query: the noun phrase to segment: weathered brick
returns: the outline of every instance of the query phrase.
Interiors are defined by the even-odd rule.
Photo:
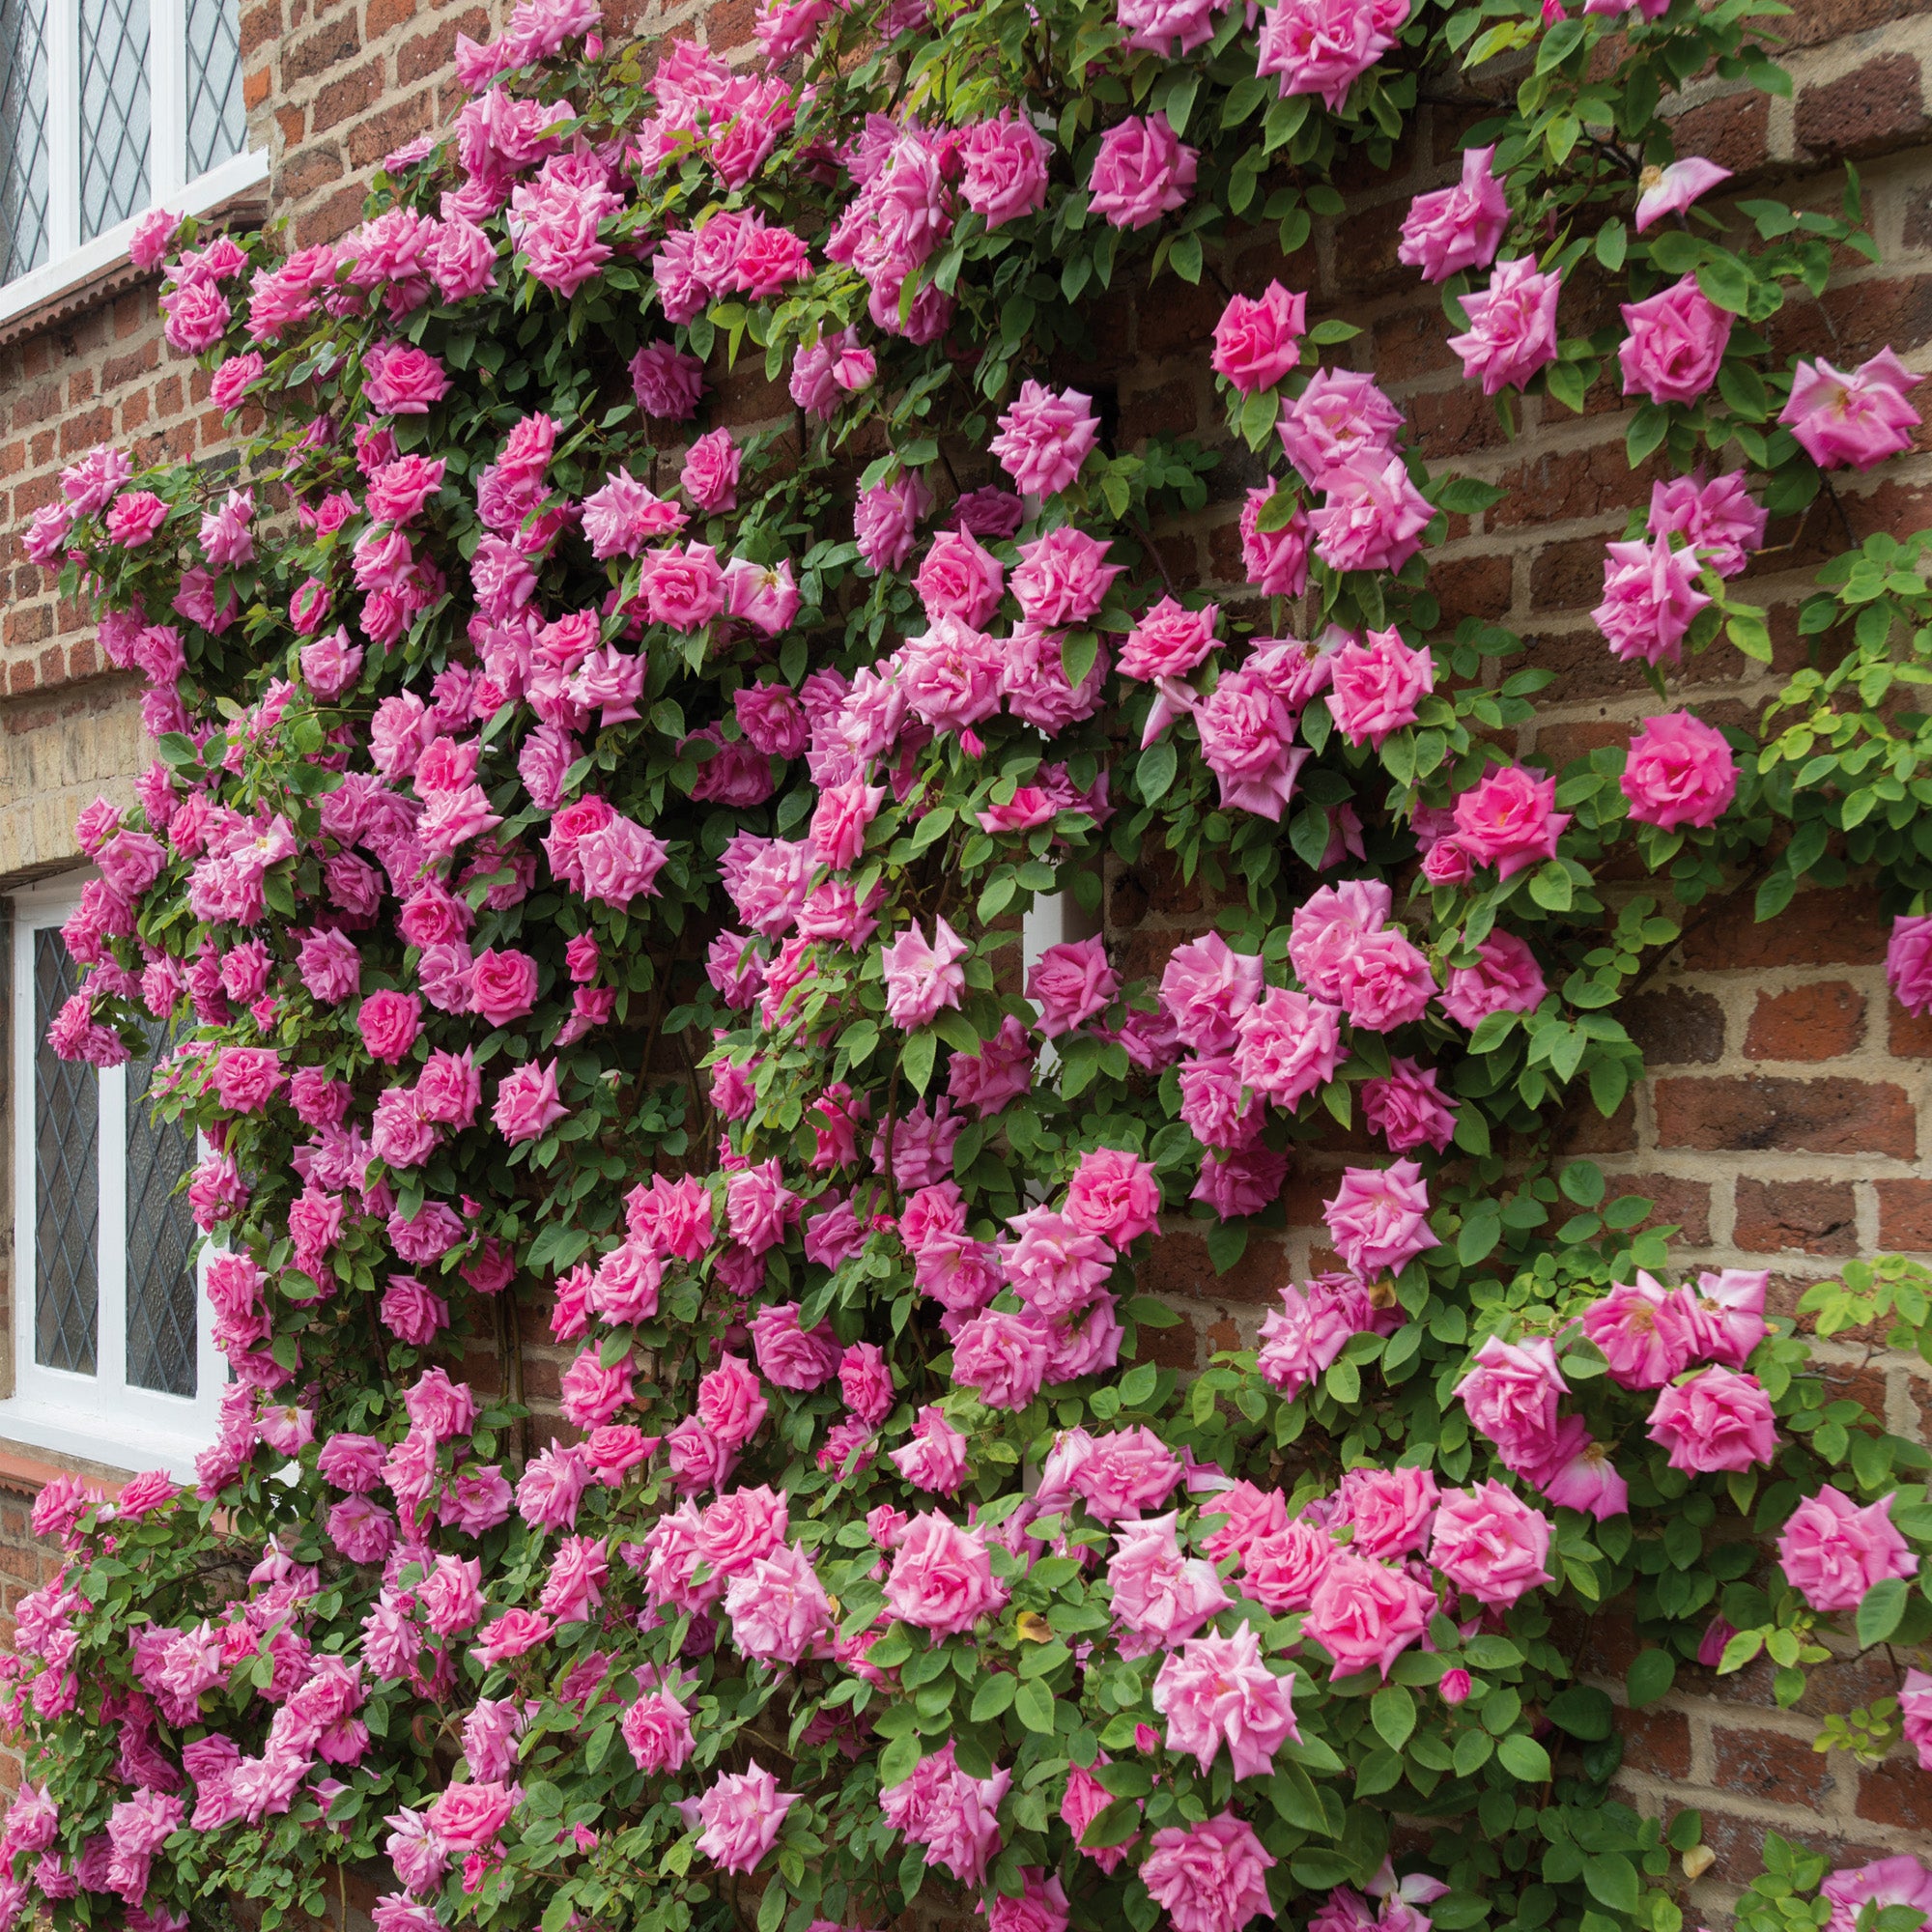
[[[1189,1232],[1176,1232],[1157,1235],[1140,1273],[1139,1286],[1146,1292],[1157,1293],[1179,1303],[1207,1300],[1260,1305],[1269,1304],[1292,1277],[1284,1250],[1272,1241],[1252,1238],[1240,1261],[1224,1276],[1215,1273],[1204,1239]]]
[[[1823,1061],[1856,1051],[1863,1036],[1865,1000],[1852,985],[1843,981],[1827,981],[1800,986],[1781,993],[1760,992],[1750,1019],[1744,1052],[1752,1059],[1781,1061]]]
[[[1777,1151],[1840,1154],[1875,1153],[1909,1159],[1916,1154],[1916,1119],[1906,1093],[1890,1083],[1833,1078],[1810,1080],[1751,1076],[1731,1078],[1683,1077],[1659,1081],[1656,1095],[1659,1143],[1662,1146],[1738,1151]]]
[[[1837,79],[1804,88],[1799,95],[1796,110],[1796,135],[1800,147],[1816,157],[1836,159],[1863,157],[1894,149],[1923,132],[1927,126],[1918,63],[1915,56],[1901,51],[1878,56]]]
[[[1749,1253],[1769,1254],[1792,1250],[1830,1255],[1851,1255],[1857,1248],[1856,1199],[1850,1182],[1763,1180],[1744,1176],[1736,1182],[1734,1245]]]
[[[1694,970],[1760,970],[1771,967],[1871,964],[1884,959],[1886,931],[1874,895],[1848,889],[1802,893],[1773,921],[1755,922],[1749,903],[1725,902],[1715,916],[1698,922],[1680,944],[1680,954],[1686,966]]]
[[[319,31],[290,44],[281,57],[281,85],[286,89],[293,83],[314,79],[334,70],[359,52],[361,43],[353,14],[344,14]]]
[[[1679,987],[1639,994],[1624,1002],[1618,1013],[1650,1066],[1714,1064],[1722,1057],[1725,1036],[1723,1009],[1711,994]]]
[[[1882,1249],[1919,1253],[1932,1252],[1932,1181],[1913,1179],[1883,1179],[1876,1183],[1879,1210],[1879,1243]]]

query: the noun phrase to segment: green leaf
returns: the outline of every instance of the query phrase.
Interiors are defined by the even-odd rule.
[[[1514,1734],[1501,1740],[1495,1748],[1498,1761],[1511,1776],[1526,1783],[1542,1784],[1548,1781],[1551,1776],[1551,1764],[1548,1754],[1543,1746],[1525,1734]]]
[[[976,1723],[987,1721],[1003,1714],[1013,1702],[1020,1681],[1009,1671],[998,1671],[982,1679],[975,1694],[970,1713],[971,1720]]]
[[[1031,1680],[1019,1684],[1014,1703],[1016,1713],[1027,1729],[1038,1734],[1050,1736],[1055,1729],[1055,1701],[1052,1692],[1042,1681]]]
[[[1092,629],[1070,630],[1063,635],[1061,645],[1062,668],[1068,685],[1077,690],[1089,674],[1097,657],[1099,642],[1098,634]]]
[[[1867,1646],[1888,1640],[1897,1629],[1907,1607],[1911,1586],[1905,1579],[1888,1577],[1872,1586],[1866,1593],[1857,1612],[1856,1628],[1859,1644]]]
[[[907,1081],[917,1093],[923,1094],[931,1078],[935,1062],[938,1040],[936,1033],[923,1028],[908,1038],[900,1056],[901,1068]]]
[[[1136,784],[1143,802],[1151,806],[1164,796],[1172,784],[1178,771],[1178,753],[1169,739],[1163,737],[1141,753],[1135,768]]]
[[[1627,1674],[1627,1698],[1631,1709],[1641,1709],[1657,1701],[1668,1692],[1674,1682],[1677,1661],[1669,1652],[1661,1648],[1648,1648],[1639,1652],[1629,1667]]]
[[[1568,1733],[1585,1741],[1599,1741],[1609,1736],[1614,1723],[1614,1709],[1607,1695],[1599,1689],[1573,1685],[1550,1698],[1547,1708],[1550,1719]]]
[[[1391,1685],[1375,1693],[1371,1703],[1371,1716],[1376,1731],[1394,1751],[1400,1751],[1414,1730],[1417,1716],[1414,1697],[1408,1690],[1399,1685]]]

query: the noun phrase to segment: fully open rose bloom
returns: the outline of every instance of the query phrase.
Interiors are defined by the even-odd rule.
[[[1778,1439],[1770,1400],[1754,1377],[1713,1366],[1660,1392],[1647,1432],[1652,1439],[1668,1450],[1670,1466],[1691,1473],[1740,1471],[1771,1463]]]
[[[1547,1566],[1553,1526],[1548,1519],[1492,1479],[1474,1490],[1449,1492],[1442,1497],[1435,1517],[1429,1554],[1431,1563],[1458,1587],[1491,1608],[1507,1608],[1533,1588],[1552,1581]]]
[[[1794,373],[1791,394],[1778,418],[1822,468],[1848,466],[1863,470],[1911,446],[1911,432],[1922,419],[1905,397],[1920,379],[1906,369],[1889,347],[1847,375],[1824,360],[1800,362]]]
[[[926,1512],[915,1518],[900,1538],[886,1587],[887,1603],[893,1616],[942,1635],[967,1633],[980,1617],[995,1613],[1007,1602],[1007,1589],[993,1577],[985,1544],[941,1515]]]
[[[1276,1862],[1245,1821],[1228,1811],[1190,1828],[1168,1827],[1153,1833],[1140,1875],[1152,1898],[1167,1911],[1176,1932],[1238,1932],[1258,1916],[1273,1917],[1264,1875]]]
[[[1299,362],[1299,339],[1305,331],[1306,294],[1289,292],[1272,280],[1260,298],[1232,295],[1214,330],[1213,368],[1244,395],[1277,384]]]
[[[1738,763],[1721,732],[1684,711],[1647,720],[1632,743],[1621,785],[1634,820],[1668,829],[1683,825],[1707,828],[1724,813],[1736,793]]]
[[[1855,1609],[1877,1583],[1890,1577],[1914,1578],[1918,1561],[1890,1520],[1890,1499],[1887,1496],[1861,1508],[1837,1488],[1829,1485],[1799,1502],[1778,1540],[1778,1559],[1786,1577],[1813,1609],[1827,1614]]]
[[[1317,94],[1330,110],[1339,113],[1346,105],[1352,83],[1395,44],[1395,37],[1408,17],[1411,0],[1281,0],[1264,9],[1258,66],[1261,74],[1278,74],[1281,97]]]
[[[1438,283],[1463,270],[1487,266],[1494,257],[1508,222],[1508,209],[1501,182],[1492,173],[1494,147],[1464,150],[1461,181],[1453,187],[1416,196],[1403,224],[1399,260],[1421,269],[1425,280]]]
[[[1522,387],[1557,355],[1556,317],[1562,283],[1557,272],[1540,272],[1532,255],[1496,263],[1487,290],[1471,292],[1461,298],[1471,327],[1464,332],[1449,337],[1448,346],[1462,360],[1465,379],[1478,382],[1486,395],[1493,396],[1506,386]]]
[[[1198,151],[1179,143],[1164,114],[1148,117],[1131,116],[1104,133],[1088,185],[1090,207],[1117,228],[1141,229],[1185,205],[1193,192]]]
[[[1225,1743],[1236,1780],[1268,1774],[1282,1743],[1301,1741],[1292,1705],[1293,1672],[1276,1676],[1262,1658],[1258,1636],[1252,1625],[1242,1624],[1232,1636],[1206,1635],[1190,1640],[1164,1661],[1151,1693],[1153,1707],[1167,1719],[1166,1744],[1172,1751],[1193,1755],[1205,1774]]]
[[[799,1801],[798,1795],[780,1791],[775,1777],[752,1759],[745,1774],[722,1774],[700,1799],[680,1804],[688,1825],[703,1826],[696,1849],[727,1871],[741,1872],[753,1869],[777,1838],[788,1809]]]
[[[1408,1572],[1345,1548],[1337,1551],[1317,1586],[1303,1623],[1304,1634],[1321,1644],[1333,1660],[1335,1676],[1342,1678],[1374,1667],[1385,1678],[1399,1655],[1423,1634],[1435,1605],[1433,1594]]]
[[[1681,662],[1683,639],[1694,618],[1712,600],[1696,586],[1701,568],[1694,549],[1673,549],[1667,535],[1651,540],[1612,541],[1605,546],[1603,599],[1591,613],[1615,657],[1653,664]]]
[[[1831,1901],[1831,1913],[1826,1922],[1827,1932],[1854,1932],[1868,1902],[1882,1908],[1889,1906],[1908,1907],[1921,1914],[1920,1926],[1932,1913],[1932,1872],[1911,1855],[1899,1855],[1856,1868],[1833,1872],[1820,1885],[1820,1898]]]
[[[1022,495],[1050,496],[1065,490],[1076,477],[1085,458],[1094,447],[1099,423],[1090,411],[1091,398],[1071,389],[1056,392],[1027,379],[1010,410],[999,419],[1002,433],[988,444]]]
[[[1690,275],[1643,301],[1620,306],[1628,335],[1619,350],[1625,394],[1644,394],[1654,403],[1691,403],[1716,382],[1735,318],[1704,296],[1694,275]]]
[[[1323,1203],[1323,1213],[1331,1237],[1350,1267],[1362,1276],[1398,1272],[1412,1259],[1438,1244],[1427,1219],[1429,1196],[1418,1163],[1399,1160],[1384,1170],[1348,1168],[1335,1195]]]

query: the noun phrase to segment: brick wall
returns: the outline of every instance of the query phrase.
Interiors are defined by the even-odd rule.
[[[1747,897],[1711,909],[1629,1009],[1651,1065],[1645,1084],[1612,1122],[1578,1119],[1572,1140],[1677,1226],[1684,1264],[1769,1267],[1780,1309],[1849,1255],[1897,1247],[1932,1255],[1932,1026],[1908,1021],[1887,999],[1877,908],[1858,893],[1809,893],[1768,926],[1752,923]],[[1513,446],[1446,351],[1440,304],[1395,262],[1396,232],[1411,194],[1448,179],[1472,102],[1426,108],[1389,175],[1354,182],[1347,225],[1323,224],[1287,265],[1258,237],[1232,251],[1229,280],[1253,290],[1274,275],[1364,327],[1352,350],[1409,412],[1430,457],[1513,487],[1491,516],[1460,522],[1431,573],[1448,621],[1467,612],[1509,623],[1558,676],[1520,750],[1553,766],[1628,731],[1655,704],[1634,672],[1609,658],[1586,614],[1599,590],[1602,547],[1649,486],[1625,464],[1622,400],[1605,382],[1583,416],[1531,402]],[[199,460],[219,455],[223,435],[205,389],[160,344],[153,285],[125,277],[98,298],[0,336],[0,885],[72,860],[71,812],[98,788],[121,794],[145,757],[131,689],[99,666],[89,625],[18,553],[17,534],[72,455],[105,438]],[[1684,98],[1679,145],[1735,169],[1744,192],[1776,180],[1835,206],[1848,159],[1861,165],[1885,266],[1847,259],[1823,301],[1793,303],[1772,326],[1782,348],[1855,362],[1889,342],[1913,366],[1932,372],[1932,125],[1924,96],[1932,0],[1807,0],[1787,24],[1794,98],[1776,101],[1706,83]],[[1698,1804],[1719,1859],[1689,1902],[1712,1917],[1750,1873],[1767,1825],[1825,1845],[1846,1860],[1910,1849],[1932,1862],[1932,1784],[1904,1758],[1871,1770],[1811,1750],[1817,1717],[1886,1692],[1890,1671],[1868,1661],[1819,1672],[1805,1705],[1781,1714],[1757,1669],[1721,1683],[1690,1668],[1661,1706],[1628,1716],[1630,1797],[1651,1810]],[[387,151],[447,118],[454,35],[487,33],[500,0],[263,0],[242,10],[244,83],[254,143],[270,156],[270,206],[303,245],[353,225],[366,176]],[[1146,1283],[1182,1303],[1187,1320],[1155,1340],[1163,1358],[1189,1368],[1250,1336],[1279,1285],[1319,1264],[1320,1199],[1350,1151],[1339,1142],[1292,1177],[1290,1234],[1257,1241],[1228,1277],[1215,1277],[1197,1235],[1175,1231],[1158,1243]],[[1190,297],[1167,285],[1145,312],[1123,293],[1095,307],[1095,337],[1124,346],[1117,366],[1076,374],[1116,387],[1124,440],[1161,432],[1218,440],[1221,412],[1200,351],[1224,299],[1212,285]],[[1768,675],[1720,647],[1691,668],[1679,696],[1718,721],[1752,716],[1797,659],[1795,605],[1844,533],[1822,505],[1802,525],[1774,527],[1750,592],[1773,609],[1779,662]],[[1125,971],[1145,974],[1214,909],[1151,858],[1107,873],[1107,931]],[[1174,580],[1244,602],[1235,514],[1262,461],[1230,451],[1207,508],[1159,533]],[[1839,486],[1847,524],[1858,532],[1932,524],[1932,427],[1918,455]],[[1919,1430],[1931,1392],[1918,1366],[1843,1345],[1823,1350],[1832,1372],[1900,1430]],[[748,60],[751,0],[630,0],[637,31],[688,33]],[[46,1566],[24,1521],[34,1478],[0,1466],[0,1625]],[[562,1362],[540,1312],[521,1314],[520,1375],[536,1439],[549,1434]],[[738,425],[790,411],[744,368],[720,384],[720,415]],[[1628,1634],[1606,1616],[1596,1633],[1613,1695]],[[1579,320],[1599,296],[1579,274],[1568,298]],[[0,1752],[0,1787],[17,1780],[18,1759]]]

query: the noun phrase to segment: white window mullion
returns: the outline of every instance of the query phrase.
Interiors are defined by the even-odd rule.
[[[155,206],[168,206],[186,181],[186,0],[150,0],[149,74],[150,96],[150,199]]]
[[[17,1395],[33,1362],[38,1284],[36,1241],[37,1207],[36,1147],[33,1129],[35,1083],[35,989],[33,953],[35,926],[30,919],[17,911],[14,922],[12,1024],[14,1118],[12,1123],[14,1158],[14,1389]]]
[[[97,1386],[102,1395],[125,1388],[127,1362],[127,1148],[128,1144],[127,1069],[125,1065],[104,1069],[100,1074],[99,1125],[99,1237],[96,1264],[98,1306],[96,1349]]]
[[[78,0],[46,0],[48,79],[49,203],[49,264],[57,265],[80,246],[80,189],[79,38]]]

